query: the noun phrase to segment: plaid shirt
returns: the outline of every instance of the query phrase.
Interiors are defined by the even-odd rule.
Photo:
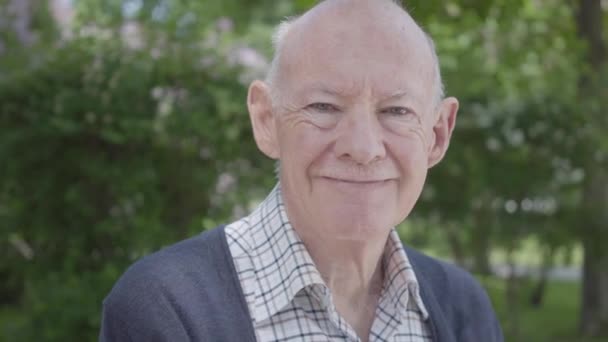
[[[229,246],[249,310],[258,341],[360,341],[354,330],[339,314],[332,300],[332,296],[304,245],[289,222],[282,200],[280,186],[278,184],[256,210],[246,217],[225,227]],[[392,229],[384,251],[385,279],[369,338],[370,341],[392,341],[415,342],[432,341],[426,321],[428,314],[419,295],[418,283],[396,231]]]

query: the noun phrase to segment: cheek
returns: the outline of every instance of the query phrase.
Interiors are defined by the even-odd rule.
[[[400,178],[398,182],[395,203],[397,207],[396,212],[398,213],[393,224],[397,224],[403,220],[409,215],[420,195],[425,182],[428,168],[428,160],[424,142],[418,135],[415,135],[406,137],[400,137],[399,141],[392,144],[393,148],[392,151],[394,160],[399,170]]]
[[[427,163],[428,155],[426,140],[427,140],[423,130],[421,129],[416,129],[402,135],[396,136],[392,136],[389,142],[393,156],[402,170],[401,171],[408,174],[417,170],[426,170],[428,167]]]
[[[305,122],[301,122],[291,126],[287,125],[279,128],[279,141],[280,157],[281,163],[292,167],[300,172],[306,172],[314,161],[319,158],[330,144],[330,139],[329,134],[311,124]]]

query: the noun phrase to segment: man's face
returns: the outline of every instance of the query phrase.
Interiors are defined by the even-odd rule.
[[[288,214],[299,233],[331,238],[362,240],[387,232],[409,214],[421,192],[428,168],[434,161],[430,160],[435,138],[434,125],[437,120],[432,65],[426,53],[427,46],[405,46],[412,41],[400,41],[385,32],[356,25],[343,29],[330,28],[307,33],[308,41],[303,37],[293,38],[305,40],[305,48],[286,50],[275,103],[272,110],[275,134],[273,147],[281,162],[280,179]]]

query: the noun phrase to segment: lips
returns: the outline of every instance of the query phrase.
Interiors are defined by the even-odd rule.
[[[334,177],[322,176],[323,179],[336,182],[348,183],[365,185],[366,184],[374,184],[383,183],[391,180],[392,178],[363,179],[356,178],[342,177]]]

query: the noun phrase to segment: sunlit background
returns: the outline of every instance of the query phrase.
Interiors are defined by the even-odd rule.
[[[273,187],[273,163],[258,152],[254,144],[245,107],[246,88],[249,81],[264,75],[271,55],[270,37],[274,24],[315,4],[310,0],[0,0],[0,341],[96,341],[100,320],[101,302],[121,273],[138,257],[246,214]],[[460,98],[461,108],[452,144],[445,160],[429,174],[428,184],[412,216],[398,228],[404,242],[438,257],[454,261],[471,270],[486,287],[500,317],[508,341],[608,341],[608,0],[455,0],[443,1],[413,0],[405,3],[410,12],[435,39],[448,94]]]

